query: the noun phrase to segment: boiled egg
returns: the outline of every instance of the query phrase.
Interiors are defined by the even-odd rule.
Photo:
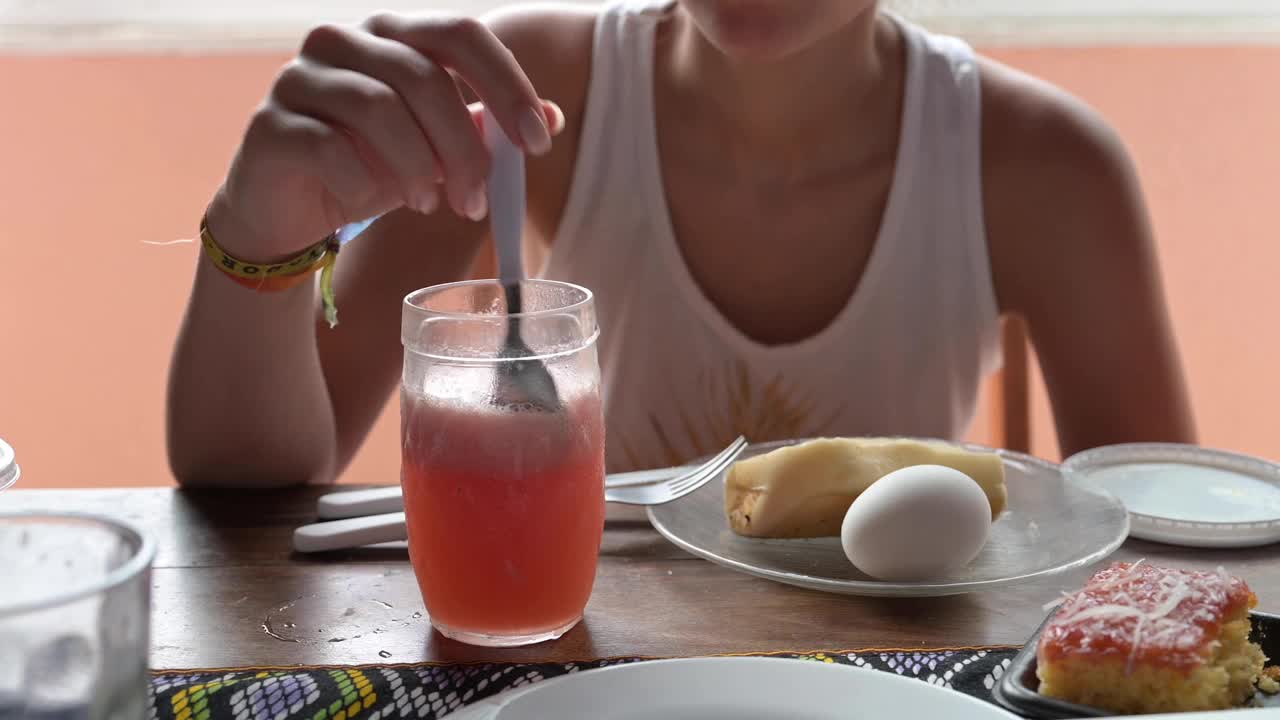
[[[891,472],[873,483],[853,501],[842,522],[841,543],[845,554],[855,567],[874,578],[887,581],[920,581],[936,579],[973,561],[986,543],[992,522],[990,502],[976,481],[958,470],[938,465],[917,465]]]

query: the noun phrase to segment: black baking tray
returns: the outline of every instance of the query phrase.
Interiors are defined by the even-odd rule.
[[[1114,713],[1043,696],[1038,693],[1039,682],[1036,674],[1038,641],[1045,626],[1052,617],[1052,613],[1012,661],[1009,667],[993,689],[994,697],[998,704],[1025,717],[1042,720],[1112,716]],[[1268,664],[1280,663],[1280,615],[1253,612],[1251,641],[1258,643],[1268,658]],[[1280,708],[1280,695],[1272,697],[1258,691],[1252,707]]]

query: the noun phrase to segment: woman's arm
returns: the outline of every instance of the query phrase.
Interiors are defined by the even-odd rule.
[[[465,277],[487,235],[487,222],[468,219],[468,198],[483,185],[488,160],[472,118],[449,74],[441,75],[435,59],[450,63],[497,116],[514,141],[527,145],[529,130],[521,130],[523,108],[535,107],[549,126],[561,123],[559,112],[543,100],[569,97],[569,112],[583,104],[572,95],[585,92],[586,67],[578,56],[575,73],[551,73],[544,67],[551,58],[564,59],[564,25],[583,38],[589,59],[592,18],[578,15],[561,23],[551,11],[526,11],[484,26],[462,18],[379,16],[360,28],[321,27],[310,35],[300,57],[289,64],[254,117],[228,177],[209,208],[209,229],[230,254],[261,263],[291,255],[319,239],[328,228],[404,205],[415,209],[395,209],[340,253],[335,280],[341,322],[333,331],[318,319],[317,294],[312,282],[280,293],[256,293],[235,284],[201,256],[170,370],[167,418],[169,462],[180,484],[211,486],[269,486],[332,481],[359,447],[394,387],[400,368],[399,320],[401,299],[412,289]],[[529,159],[531,218],[539,214],[567,183],[573,148],[558,142],[549,152]]]
[[[1196,435],[1181,363],[1170,321],[1151,228],[1136,173],[1119,139],[1094,113],[1056,89],[989,62],[984,65],[984,191],[993,276],[1001,310],[1025,318],[1050,394],[1061,451],[1066,455],[1098,445],[1136,441],[1196,442]]]

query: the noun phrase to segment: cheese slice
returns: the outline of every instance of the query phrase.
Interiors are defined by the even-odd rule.
[[[989,499],[993,520],[1005,509],[1007,498],[1002,460],[996,453],[967,451],[946,443],[893,438],[836,438],[814,440],[780,449],[735,463],[727,474],[725,489],[725,510],[732,530],[742,536],[765,538],[794,538],[839,536],[843,519],[854,499],[883,476],[905,467],[927,464],[947,466],[974,478]]]

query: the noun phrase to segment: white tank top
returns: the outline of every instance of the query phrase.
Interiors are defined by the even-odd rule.
[[[580,147],[567,206],[540,276],[584,285],[597,295],[609,471],[672,465],[718,450],[742,433],[752,442],[833,435],[904,435],[960,439],[972,419],[982,378],[999,366],[999,318],[989,270],[982,208],[979,73],[972,50],[959,40],[935,35],[899,19],[907,49],[905,96],[895,173],[877,239],[858,287],[831,324],[817,334],[788,345],[761,345],[734,327],[706,297],[687,268],[673,232],[661,179],[653,106],[654,31],[667,1],[621,0],[603,8],[595,30],[593,64]]]

